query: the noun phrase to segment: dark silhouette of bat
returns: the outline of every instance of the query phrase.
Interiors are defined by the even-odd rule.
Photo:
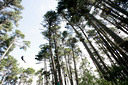
[[[24,56],[22,56],[21,59],[26,63],[24,59]]]

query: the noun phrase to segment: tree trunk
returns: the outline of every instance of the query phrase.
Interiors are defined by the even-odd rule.
[[[125,41],[103,24],[92,15],[91,14],[88,14],[89,15],[88,20],[90,23],[93,23],[94,22],[97,23],[99,26],[101,26],[114,40],[121,48],[124,49],[125,51],[128,52],[127,48],[128,49],[128,46],[126,45],[128,42],[124,42]],[[99,31],[96,29],[96,27],[94,27],[97,31]],[[125,44],[122,44],[122,43],[125,43]],[[91,17],[91,18],[89,18],[89,17]],[[92,19],[91,21],[90,19]],[[94,26],[94,25],[91,25]],[[93,21],[93,20],[95,20]]]
[[[46,74],[46,83],[45,81],[46,85],[48,85],[48,81],[47,70],[47,66],[46,59],[45,57],[44,63],[45,67],[44,68],[46,69],[44,69],[46,72],[45,76]]]
[[[21,85],[22,81],[22,78],[21,78],[18,85]]]
[[[89,48],[85,42],[83,38],[80,33],[76,30],[72,24],[73,23],[69,23],[71,22],[63,15],[64,19],[66,19],[68,21],[69,25],[71,25],[76,34],[78,35],[80,40],[83,44],[90,56],[94,63],[94,66],[95,64],[97,68],[98,66],[98,68],[103,75],[106,80],[109,80],[108,76],[104,75],[106,74],[104,70],[103,68],[102,70],[102,67],[98,62]]]
[[[121,8],[120,7],[109,0],[110,1],[103,0],[104,2],[113,8],[119,11],[120,12],[121,12],[127,16],[128,16],[128,12]]]
[[[0,85],[3,85],[4,81],[6,77],[6,72],[7,74],[8,70],[7,68],[6,71],[5,71],[1,81],[1,84]]]
[[[65,70],[63,66],[62,71],[64,77],[64,81],[65,85],[67,85],[65,73]]]
[[[102,17],[111,24],[115,26],[116,26],[117,29],[119,29],[125,33],[128,34],[128,32],[127,28],[122,25],[117,23],[117,22],[114,23],[110,21],[110,20],[105,17]]]
[[[106,65],[101,58],[101,57],[95,48],[92,44],[90,40],[89,40],[87,36],[81,27],[79,27],[82,32],[89,43],[95,53],[103,65],[106,70],[109,71]]]
[[[105,39],[103,39],[103,38],[100,34],[99,32],[99,34],[102,39],[103,40],[104,40],[106,46],[108,50],[112,55],[114,59],[115,59],[118,64],[119,65],[123,67],[124,69],[125,74],[126,72],[126,76],[128,73],[126,64],[120,57],[119,59],[115,56],[114,52],[110,46],[106,41]],[[123,61],[120,61],[121,60]]]
[[[108,52],[108,50],[102,45],[98,44],[101,49],[103,50],[104,54],[106,54],[109,59],[109,60],[111,63],[111,65],[115,65],[115,64]],[[101,42],[100,42],[100,43],[104,44]],[[100,40],[100,39],[99,38],[99,40]]]
[[[117,44],[119,44],[125,41],[121,38],[107,27],[103,24],[97,19],[92,15],[90,14],[88,14],[90,18],[96,22],[101,26],[102,26],[103,29],[114,39]],[[90,23],[93,23],[91,22],[93,21],[89,20]],[[93,25],[92,24],[92,26],[93,26]],[[94,28],[95,28],[95,27],[94,26]]]
[[[73,83],[72,73],[72,69],[70,63],[69,55],[68,54],[68,59],[69,71],[70,75],[69,73],[70,79],[70,81],[71,85],[75,85]]]
[[[102,12],[105,12],[106,14],[105,18],[106,17],[109,15],[113,16],[113,18],[115,18],[126,24],[128,23],[127,18],[125,18],[118,13],[116,11],[105,5],[102,6],[105,8],[101,8],[101,6],[99,7],[100,6],[95,6],[98,8],[102,10]],[[109,11],[105,10],[107,9],[111,11]],[[113,12],[114,12],[114,13],[113,14]]]
[[[55,85],[57,85],[58,80],[57,75],[56,66],[55,65],[55,61],[52,51],[52,47],[51,36],[51,32],[50,25],[48,29],[49,29],[49,41],[50,51],[52,64],[54,75],[55,81]]]
[[[75,76],[76,84],[79,85],[78,77],[76,65],[75,57],[73,47],[72,49],[73,59],[75,72]]]
[[[68,76],[69,76],[70,84],[71,85],[73,85],[73,82],[71,78],[71,74],[69,73],[68,62],[66,57],[66,53],[64,51],[64,56],[66,64]]]
[[[16,37],[15,35],[14,39],[7,49],[2,55],[0,58],[0,63],[1,61],[9,50],[13,45],[16,40],[17,35]]]
[[[60,64],[59,60],[60,61],[58,54],[58,49],[56,39],[54,35],[54,41],[55,49],[55,53],[57,60],[57,66],[59,75],[59,79],[60,85],[63,85],[61,72]],[[56,36],[56,31],[55,34]]]

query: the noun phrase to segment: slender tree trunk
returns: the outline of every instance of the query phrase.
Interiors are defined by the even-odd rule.
[[[113,54],[114,52],[117,56],[117,57],[121,58],[119,54],[118,55],[117,50],[121,53],[127,62],[128,62],[128,59],[126,54],[121,50],[120,49],[119,47],[114,44],[116,43],[114,43],[110,40],[106,34],[103,33],[105,33],[103,29],[102,31],[102,27],[101,29],[98,29],[99,26],[98,25],[96,26],[93,22],[92,24],[95,28],[99,35],[101,35],[102,34],[106,39],[102,38],[102,36],[101,37],[104,42],[109,42],[111,45],[109,49],[112,50],[113,50]],[[116,50],[115,48],[116,46]],[[108,43],[108,45],[109,45],[109,44]],[[110,49],[110,48],[111,48],[112,49]],[[100,33],[101,33],[101,34],[100,34]]]
[[[62,65],[62,74],[64,78],[63,79],[63,80],[65,84],[63,85],[67,85],[66,82],[65,70],[65,68],[63,64]]]
[[[128,16],[128,12],[121,8],[120,7],[109,0],[110,1],[103,0],[104,2],[113,8],[119,11],[120,12],[121,12],[127,16]]]
[[[64,81],[65,85],[67,85],[65,73],[64,67],[63,66],[63,71]]]
[[[3,85],[4,81],[6,77],[6,75],[8,71],[8,68],[4,73],[3,78],[2,76],[1,84],[0,85]]]
[[[54,85],[54,76],[52,74],[52,85]]]
[[[74,49],[72,48],[73,59],[75,72],[75,76],[76,84],[79,85],[78,77],[76,65],[75,57],[74,53]]]
[[[67,58],[66,57],[66,53],[64,52],[65,53],[64,56],[66,64],[68,76],[69,76],[70,84],[70,85],[74,85],[73,84],[72,82],[73,82],[71,78],[71,75],[69,71]]]
[[[9,50],[13,45],[16,40],[17,35],[16,37],[15,35],[14,39],[7,49],[2,55],[0,58],[0,63],[1,61]]]
[[[111,65],[115,65],[115,64],[108,52],[108,50],[106,50],[106,48],[102,45],[98,44],[101,49],[103,50],[104,54],[106,54],[109,59],[109,60],[111,63]],[[100,39],[99,38],[99,40],[100,40]]]
[[[41,79],[41,77],[37,85],[40,85],[41,81],[40,82]]]
[[[103,31],[98,29],[98,27],[94,23],[91,22],[91,23],[94,27],[96,29],[97,33],[100,35],[100,37],[103,41],[104,42],[107,48],[111,53],[113,55],[113,57],[115,57],[116,60],[119,61],[117,60],[118,58],[115,57],[115,54],[114,55],[115,51],[113,50],[114,49],[114,47],[112,47],[112,45],[114,45],[114,43],[111,42],[111,40],[102,32]],[[104,35],[104,36],[106,39],[104,39],[102,35]],[[108,44],[108,41],[109,41],[109,43],[111,44],[111,46]],[[120,60],[122,60],[122,58],[119,56]],[[123,55],[126,56],[126,55]],[[101,34],[103,34],[101,35]],[[118,55],[116,54],[118,56]],[[111,43],[110,42],[111,42]],[[112,43],[112,44],[111,43]],[[127,59],[126,60],[127,60]]]
[[[103,38],[100,34],[99,32],[100,37],[104,40],[106,46],[109,51],[112,55],[114,59],[115,59],[118,64],[119,65],[123,67],[124,73],[126,73],[127,76],[128,73],[126,63],[121,59],[119,57],[119,59],[115,56],[114,52],[107,42],[106,41],[105,39],[103,39]],[[123,61],[120,61],[121,60]]]
[[[104,29],[114,40],[119,46],[127,52],[128,52],[127,48],[128,50],[128,46],[126,45],[128,42],[126,40],[126,42],[116,34],[103,24],[92,15],[90,13],[89,15],[92,19],[92,20],[88,19],[90,23],[96,22],[94,23],[96,23]],[[94,28],[98,31],[95,26]],[[93,19],[95,21],[92,21]],[[92,26],[94,26],[93,24]],[[101,30],[102,30],[102,29],[101,28]]]
[[[128,23],[127,18],[125,18],[118,13],[112,9],[104,5],[104,8],[101,8],[101,6],[99,7],[100,6],[95,6],[100,9],[107,14],[106,15],[105,17],[108,17],[106,16],[110,15],[119,20],[122,22],[127,24]],[[109,12],[105,10],[107,9],[111,11],[108,13]],[[114,13],[115,14],[112,13],[113,11]],[[118,17],[119,16],[121,17]]]
[[[21,85],[22,81],[22,78],[21,78],[18,85]]]
[[[89,40],[87,36],[81,27],[78,26],[82,32],[89,43],[92,48],[99,59],[103,65],[106,70],[108,71],[108,69],[106,65],[101,58],[101,57],[95,48],[92,44],[90,40]]]
[[[104,19],[113,25],[116,26],[117,29],[119,29],[125,33],[128,34],[128,32],[127,28],[116,22],[114,23],[110,21],[110,20],[105,17],[103,17]]]
[[[88,13],[89,17],[93,18],[91,19],[93,20],[99,24],[101,26],[102,26],[105,31],[114,39],[116,43],[120,44],[121,43],[125,41],[121,38],[107,27],[94,17],[93,15],[89,14]],[[93,21],[89,20],[90,23],[93,23],[91,22]],[[92,24],[92,26],[93,26],[93,25]],[[94,28],[95,28],[95,27],[94,26]]]
[[[60,64],[59,60],[60,61],[58,54],[58,49],[56,40],[55,35],[56,37],[56,31],[55,34],[54,39],[55,49],[55,53],[57,60],[57,65],[59,76],[60,85],[63,85],[61,72],[61,69],[60,66],[61,68]]]
[[[94,66],[95,64],[98,69],[99,71],[100,69],[100,71],[103,75],[106,80],[109,80],[108,76],[105,76],[106,72],[105,72],[103,68],[102,70],[102,67],[98,62],[91,51],[88,46],[85,42],[81,34],[76,30],[72,24],[73,23],[69,23],[71,22],[63,15],[62,15],[64,18],[65,19],[68,21],[69,25],[71,25],[76,34],[78,35],[80,40],[83,44],[90,56],[94,63]]]
[[[107,67],[106,65],[97,51],[90,41],[85,33],[82,28],[78,26],[86,38],[89,43],[91,47],[95,53],[97,57],[97,59],[101,60],[100,61],[99,64],[101,61],[101,65],[102,64],[104,69],[105,69],[108,74],[110,74],[111,80],[113,80],[114,76],[112,75],[110,71]]]
[[[49,40],[50,52],[51,56],[52,64],[54,75],[55,81],[55,85],[57,85],[58,80],[57,75],[56,67],[55,64],[55,60],[52,52],[52,48],[51,35],[51,30],[49,25]]]
[[[47,68],[46,57],[44,61],[45,69],[44,69],[46,72],[46,83],[45,81],[46,85],[48,85],[48,79],[47,72]]]
[[[41,82],[40,80],[40,85],[44,85],[43,79]]]
[[[75,85],[73,83],[72,73],[72,69],[70,63],[69,54],[68,56],[68,61],[69,69],[70,75],[69,73],[70,79],[70,81],[71,85]]]

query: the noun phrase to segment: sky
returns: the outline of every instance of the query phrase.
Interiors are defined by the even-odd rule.
[[[42,20],[43,22],[43,17],[42,17],[47,11],[51,10],[55,10],[57,5],[57,1],[55,0],[22,0],[22,3],[21,4],[23,5],[24,9],[22,12],[21,16],[24,17],[19,21],[19,25],[18,29],[21,30],[22,33],[25,34],[25,40],[30,41],[31,43],[30,48],[26,48],[28,49],[25,51],[21,49],[17,46],[10,54],[15,57],[18,61],[18,62],[20,65],[20,67],[22,67],[26,68],[31,67],[37,70],[41,68],[42,66],[43,68],[43,63],[41,64],[36,64],[38,61],[35,60],[35,55],[37,55],[40,50],[39,46],[44,43],[46,42],[42,35],[41,34],[41,30],[39,30],[43,28],[41,24]],[[25,64],[21,59],[21,56],[24,56],[24,58],[26,62]],[[34,81],[32,85],[36,85],[35,82],[36,84],[35,78]]]
[[[37,70],[41,68],[42,66],[42,64],[36,64],[37,62],[35,59],[35,55],[37,55],[40,50],[39,46],[44,43],[46,42],[41,34],[41,30],[39,30],[43,28],[41,24],[42,20],[43,22],[43,17],[42,17],[47,11],[51,10],[55,10],[57,5],[57,1],[55,0],[22,0],[22,3],[21,4],[23,5],[24,9],[22,12],[21,16],[24,17],[19,21],[19,25],[18,29],[21,30],[22,33],[25,34],[25,40],[30,41],[31,43],[30,48],[26,48],[28,49],[25,51],[21,49],[17,46],[10,54],[15,57],[18,61],[18,62],[20,65],[20,67],[22,67],[26,68],[31,67]],[[25,64],[21,59],[21,56],[24,56],[24,58],[26,62]],[[33,85],[36,85],[34,82]]]
[[[21,49],[17,46],[11,54],[12,55],[17,59],[21,66],[23,66],[25,68],[29,67],[33,67],[34,69],[38,69],[41,67],[37,64],[34,64],[38,61],[35,60],[35,55],[37,55],[40,50],[39,46],[44,43],[46,42],[41,34],[41,30],[39,30],[43,28],[41,24],[42,20],[43,22],[43,17],[42,17],[47,11],[51,10],[55,10],[57,5],[57,1],[55,0],[22,0],[22,3],[21,4],[23,5],[24,9],[22,12],[21,16],[24,17],[19,21],[19,25],[18,29],[21,30],[22,33],[25,34],[25,40],[30,41],[31,43],[30,48],[26,48],[28,49],[25,51]],[[24,58],[27,63],[25,63],[21,60],[21,56],[24,56]]]

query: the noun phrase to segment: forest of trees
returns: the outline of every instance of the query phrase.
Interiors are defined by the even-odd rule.
[[[25,35],[18,30],[13,28],[15,25],[18,29],[18,21],[22,18],[20,15],[23,8],[21,4],[21,0],[2,0],[0,3],[0,57],[0,76],[1,78],[0,85],[31,85],[35,76],[38,77],[36,83],[38,85],[127,85],[128,83],[128,24],[128,0],[58,0],[58,4],[55,10],[48,10],[46,14],[43,16],[43,20],[41,23],[43,30],[41,32],[44,39],[48,42],[40,45],[40,50],[35,57],[35,60],[39,61],[43,61],[42,66],[40,70],[38,70],[31,68],[24,69],[19,67],[19,65],[14,57],[8,54],[17,46],[21,49],[25,50],[30,46],[30,41],[23,41]],[[89,58],[92,60],[95,67],[95,69],[93,69],[88,59]],[[23,45],[19,45],[18,39],[22,40]],[[83,52],[80,48],[83,48],[87,51]],[[62,24],[66,24],[63,28]]]

